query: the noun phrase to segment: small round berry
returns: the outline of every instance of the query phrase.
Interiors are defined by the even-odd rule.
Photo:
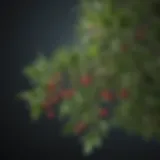
[[[51,120],[52,119],[56,116],[55,115],[53,112],[48,112],[47,114],[47,118]]]
[[[103,109],[100,109],[99,115],[102,117],[106,117],[108,114],[108,110],[105,108],[101,108]]]
[[[51,97],[50,101],[51,103],[52,104],[57,104],[60,100],[60,96],[59,95]]]
[[[56,86],[54,82],[52,81],[50,81],[47,85],[47,91],[49,91],[50,92],[55,90]]]
[[[120,92],[120,97],[123,98],[128,98],[129,93],[128,93],[127,89],[123,88]]]
[[[69,99],[73,97],[75,92],[73,89],[66,89],[68,90],[63,90],[60,94],[62,98]]]
[[[44,101],[41,105],[43,109],[46,109],[50,108],[50,103],[48,101]]]
[[[82,79],[80,80],[82,85],[87,86],[91,83],[92,80],[90,76],[86,75],[80,78]]]
[[[101,97],[105,100],[112,101],[113,99],[113,94],[111,92],[107,91],[103,91],[102,93],[101,91]]]
[[[78,134],[84,131],[87,127],[87,126],[84,122],[80,122],[79,124],[75,126],[74,131],[74,132]]]

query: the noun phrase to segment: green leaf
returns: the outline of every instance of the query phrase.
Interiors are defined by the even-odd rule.
[[[35,94],[33,90],[28,90],[30,91],[27,91],[19,93],[19,96],[20,98],[29,102],[31,102],[35,100],[35,96],[34,98]]]
[[[41,56],[38,57],[33,63],[33,64],[26,67],[23,72],[26,77],[27,75],[27,79],[28,78],[32,81],[37,81],[40,77],[41,79],[41,76],[48,70],[49,64],[48,66],[48,62],[46,58],[46,57],[41,55]]]
[[[95,144],[96,145],[94,146],[98,148],[102,146],[102,137],[95,137],[94,142]]]
[[[70,58],[71,56],[69,52],[68,54],[68,51],[64,48],[62,48],[58,50],[57,51],[56,55],[52,56],[54,57],[52,58],[54,63],[62,65],[68,65],[70,62]]]
[[[85,155],[90,155],[93,151],[93,144],[91,143],[93,143],[90,139],[86,139],[84,143],[84,149],[83,150]]]
[[[27,101],[28,102],[30,107],[31,115],[30,115],[33,120],[37,120],[38,119],[40,115],[42,110],[41,109],[41,103],[44,99],[45,98],[45,94],[41,88],[37,88],[24,92],[20,93],[19,95],[22,99]]]
[[[70,122],[67,122],[63,127],[63,129],[62,134],[65,135],[72,134],[73,132],[74,126],[74,122],[73,124],[70,120]]]
[[[98,129],[94,131],[93,132],[91,136],[92,142],[94,149],[96,147],[97,148],[102,146],[102,137],[100,133],[99,135],[99,130]]]
[[[91,58],[96,57],[99,55],[100,49],[99,51],[99,46],[96,44],[93,45],[93,44],[89,46],[88,51],[88,56],[93,57]]]
[[[74,97],[75,102],[81,105],[84,101],[84,99],[80,92],[76,92],[75,96]]]
[[[86,136],[85,134],[82,138],[82,142],[84,146],[84,153],[87,155],[91,154],[95,148],[97,148],[101,146],[102,146],[102,142],[101,135],[97,133],[99,132],[97,131],[93,131],[89,132]]]
[[[99,123],[99,128],[100,132],[102,135],[103,136],[107,136],[109,131],[109,125],[107,121],[101,120]]]
[[[60,108],[59,113],[61,118],[62,116],[62,118],[67,115],[70,114],[70,107],[71,103],[67,101],[65,101],[60,105]]]
[[[134,15],[131,10],[127,9],[129,8],[125,9],[124,8],[122,9],[117,10],[117,20],[119,23],[119,27],[126,28],[127,28],[134,24],[133,21],[134,23],[135,19]]]
[[[48,70],[48,65],[49,67],[48,62],[48,61],[46,57],[44,55],[40,55],[33,64],[35,67],[39,72],[44,72],[47,68]]]
[[[31,114],[30,112],[31,119],[35,120],[39,119],[40,116],[42,111],[40,104],[36,104],[33,106],[32,104],[31,110]]]
[[[39,79],[38,74],[38,73],[36,69],[33,65],[29,65],[31,66],[26,67],[23,72],[26,77],[30,80],[32,81],[37,80],[38,77]]]
[[[120,38],[116,37],[118,38],[114,38],[111,42],[111,48],[112,54],[114,54],[118,53],[119,55],[119,50],[121,42]]]
[[[82,116],[82,120],[86,123],[89,123],[91,120],[91,115],[89,116],[88,112],[84,112],[83,114],[82,112],[81,118]]]

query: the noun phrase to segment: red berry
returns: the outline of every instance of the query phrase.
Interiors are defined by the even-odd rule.
[[[129,93],[128,92],[125,88],[123,88],[120,93],[120,97],[123,98],[127,98]]]
[[[50,104],[46,101],[42,103],[42,108],[45,109],[46,109],[50,108]]]
[[[103,91],[101,94],[102,98],[105,100],[107,100],[112,101],[113,99],[113,94],[111,92]]]
[[[101,117],[106,117],[108,114],[108,110],[104,108],[100,109],[100,112],[99,113]]]
[[[53,96],[50,100],[51,104],[55,104],[59,102],[60,98],[59,94],[58,96]]]
[[[67,98],[65,99],[72,98],[75,92],[73,89],[66,89],[68,90],[63,90],[61,93],[62,98]]]
[[[86,128],[87,126],[84,122],[80,122],[79,124],[75,126],[74,131],[74,132],[79,134],[79,133],[83,132]]]
[[[48,91],[54,91],[56,87],[56,85],[61,79],[61,73],[56,73],[54,77],[53,75],[52,77],[48,83],[47,85]]]
[[[82,85],[87,86],[91,83],[92,80],[90,76],[87,75],[80,78],[82,79],[80,80]]]
[[[55,116],[53,112],[48,112],[47,115],[48,120],[49,119],[53,119]]]
[[[60,98],[59,96],[53,96],[55,97],[50,97],[45,100],[42,104],[42,108],[44,109],[48,109],[52,107],[52,105],[53,105],[59,102]]]
[[[50,81],[47,85],[47,89],[49,92],[54,91],[56,86],[54,82],[52,81]]]
[[[50,99],[46,99],[45,102],[42,103],[42,107],[45,109],[47,109],[51,108],[52,103],[51,103]]]

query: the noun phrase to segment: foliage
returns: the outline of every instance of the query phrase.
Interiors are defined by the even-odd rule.
[[[38,57],[36,61],[25,69],[25,74],[33,85],[32,89],[19,95],[28,102],[31,107],[31,117],[37,120],[43,111],[52,119],[55,115],[54,111],[56,111],[55,104],[60,103],[57,115],[60,119],[68,120],[64,126],[64,133],[74,134],[79,136],[81,141],[84,146],[84,153],[88,154],[92,152],[94,148],[102,146],[103,138],[107,137],[108,133],[113,126],[123,127],[128,132],[134,132],[148,139],[153,137],[160,138],[160,102],[159,98],[160,94],[160,79],[159,75],[160,71],[159,44],[158,38],[160,25],[158,17],[154,16],[151,9],[151,3],[149,0],[141,1],[135,1],[131,0],[120,2],[116,0],[83,0],[81,6],[80,14],[81,16],[77,28],[82,47],[78,49],[75,47],[68,49],[62,48],[58,50],[49,58],[42,56]]]

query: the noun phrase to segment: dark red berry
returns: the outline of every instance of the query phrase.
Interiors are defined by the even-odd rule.
[[[106,108],[102,108],[102,110],[101,108],[99,113],[101,117],[106,117],[108,114],[108,110]]]
[[[56,116],[55,115],[54,113],[50,111],[50,112],[47,113],[47,117],[48,119],[52,119]]]
[[[84,131],[87,127],[87,126],[84,122],[80,122],[79,124],[75,126],[74,131],[74,132],[78,134]]]
[[[47,85],[47,91],[51,92],[55,90],[56,86],[54,82],[52,81],[50,81]]]
[[[129,93],[128,93],[127,89],[123,88],[120,93],[120,97],[123,98],[128,98]]]
[[[103,91],[102,93],[101,91],[101,97],[105,100],[112,101],[113,99],[113,94],[111,92],[107,91]]]
[[[80,80],[82,85],[87,86],[91,83],[92,80],[90,76],[87,75],[80,78],[82,79]]]
[[[68,90],[63,90],[60,94],[62,98],[68,99],[72,98],[75,92],[73,89],[66,89]]]
[[[57,96],[53,96],[50,100],[51,104],[57,104],[60,100],[60,96],[58,94]]]
[[[45,109],[51,108],[50,107],[50,103],[48,101],[44,101],[42,104],[42,108]]]

